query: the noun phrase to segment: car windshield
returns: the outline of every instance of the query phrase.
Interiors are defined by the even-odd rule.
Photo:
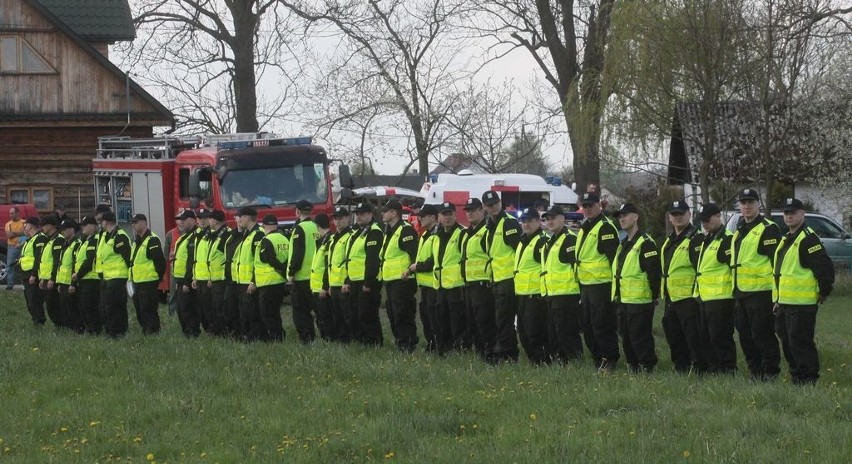
[[[325,202],[328,194],[325,176],[325,168],[323,162],[305,165],[287,166],[259,169],[233,170],[229,171],[221,183],[221,200],[226,207],[231,208],[249,205],[258,205],[281,206],[295,203],[301,200],[306,200],[312,203],[320,203]]]

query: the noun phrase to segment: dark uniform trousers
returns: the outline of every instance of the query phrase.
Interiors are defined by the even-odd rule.
[[[239,284],[239,316],[242,341],[251,342],[260,340],[266,331],[263,321],[260,315],[258,293],[256,289],[253,293],[248,293],[249,284]]]
[[[583,336],[586,345],[592,355],[594,362],[597,366],[614,367],[620,357],[618,345],[617,320],[615,304],[611,302],[611,282],[591,285],[581,285],[582,320]]]
[[[188,337],[198,337],[201,332],[201,317],[198,303],[197,292],[191,288],[185,292],[183,289],[183,285],[179,283],[177,288],[178,296],[178,316],[183,334]]]
[[[206,285],[208,281],[204,281],[198,280],[196,287],[196,303],[199,310],[200,322],[202,329],[207,333],[214,334],[213,323],[213,308],[212,289]]]
[[[542,297],[535,295],[517,295],[517,311],[518,339],[531,364],[542,364],[550,361],[550,347],[548,337],[548,320],[547,303]]]
[[[383,336],[379,312],[379,308],[381,301],[381,284],[376,285],[367,292],[364,291],[364,281],[351,282],[350,286],[357,311],[357,318],[361,331],[361,337],[357,341],[370,346],[381,346],[383,343]]]
[[[662,325],[667,342],[670,348],[672,362],[676,371],[686,373],[692,368],[698,373],[706,372],[708,368],[705,356],[701,346],[700,329],[701,316],[698,302],[693,298],[687,298],[676,302],[666,301],[664,313],[662,320]]]
[[[770,291],[752,293],[737,299],[736,316],[736,326],[739,336],[741,346],[752,377],[759,379],[770,380],[775,378],[780,372],[780,352],[778,340],[775,334],[775,317],[772,311],[773,305]]]
[[[453,350],[460,350],[472,347],[472,339],[470,332],[473,328],[472,319],[469,323],[467,308],[464,301],[467,296],[467,290],[460,287],[437,289],[435,297],[434,321],[431,323],[436,342],[438,353],[442,355]]]
[[[635,372],[639,371],[652,372],[658,361],[655,349],[655,344],[652,331],[654,308],[653,303],[643,304],[622,304],[617,305],[619,331],[621,335],[625,357],[631,370]]]
[[[472,344],[483,359],[493,359],[497,336],[494,296],[491,290],[491,282],[468,282],[464,288],[465,311],[461,313],[464,317],[460,315],[452,314],[454,324],[453,329],[456,349],[469,349]]]
[[[517,361],[519,352],[518,345],[518,339],[515,325],[517,304],[514,289],[514,279],[507,279],[492,284],[492,289],[494,296],[495,322],[496,324],[496,337],[493,357],[495,361]]]
[[[223,318],[222,335],[228,337],[239,340],[243,338],[244,331],[242,326],[240,308],[240,302],[243,289],[241,285],[231,282],[225,282],[224,295],[222,302],[222,316]]]
[[[419,310],[421,323],[426,344],[426,352],[437,352],[437,342],[433,328],[433,324],[437,324],[437,313],[436,302],[437,290],[429,287],[420,286],[420,293]]]
[[[416,323],[416,303],[415,294],[417,286],[415,279],[400,279],[386,282],[387,307],[398,349],[405,352],[412,352],[418,343],[418,339]]]
[[[150,281],[152,282],[134,283],[134,294],[132,298],[136,313],[137,320],[144,335],[155,334],[159,333],[161,327],[159,313],[159,300],[158,281]]]
[[[286,291],[286,284],[282,282],[278,284],[260,287],[257,288],[260,317],[265,330],[260,334],[260,339],[264,341],[279,342],[283,341],[286,335],[283,326],[281,312],[281,307],[283,303]]]
[[[579,295],[560,295],[546,298],[547,304],[547,322],[549,347],[548,351],[553,359],[563,362],[569,362],[582,358],[583,352],[583,343],[581,337],[581,327],[582,313]]]
[[[57,288],[59,293],[62,309],[65,321],[65,326],[77,333],[84,333],[84,327],[83,318],[78,303],[78,295],[76,289],[74,293],[69,293],[69,285],[63,284],[57,284]]]
[[[55,326],[60,328],[66,326],[59,293],[56,284],[54,288],[41,290],[43,295],[46,312],[48,317]]]
[[[316,337],[316,332],[314,326],[314,318],[313,313],[316,313],[313,296],[310,287],[310,280],[303,280],[299,281],[294,281],[291,285],[291,299],[293,311],[293,321],[301,343],[312,343]]]
[[[84,279],[78,281],[76,285],[77,302],[83,319],[83,324],[87,333],[93,335],[97,335],[101,333],[103,329],[103,322],[100,310],[100,290],[101,284],[99,280],[91,279]]]
[[[316,322],[319,335],[324,341],[338,341],[340,332],[334,317],[330,295],[327,291],[326,296],[320,296],[321,294],[317,292],[312,294],[314,308],[316,309]]]
[[[23,272],[23,277],[24,293],[28,311],[33,322],[38,325],[43,325],[46,321],[44,306],[44,294],[38,285],[38,279],[35,284],[29,284],[29,277],[34,274],[31,272]]]
[[[714,300],[701,303],[701,322],[700,326],[702,347],[708,366],[708,371],[715,373],[736,373],[736,348],[734,340],[734,299],[724,299],[722,300]]]
[[[348,343],[361,337],[360,330],[360,325],[357,320],[353,315],[351,299],[351,293],[342,293],[342,287],[333,286],[329,288],[329,297],[332,332],[337,334],[334,340],[344,343]]]
[[[104,324],[106,335],[113,338],[117,338],[126,335],[128,328],[127,293],[126,284],[128,279],[111,279],[102,281],[100,296],[101,306],[103,310],[102,317]]]
[[[818,309],[818,305],[789,305],[781,304],[776,321],[776,330],[781,341],[784,355],[790,369],[792,384],[815,384],[819,377],[820,362],[814,339],[816,317]]]
[[[212,281],[209,289],[211,300],[211,309],[209,315],[209,322],[212,333],[220,336],[227,335],[226,312],[225,313],[226,301],[226,294],[228,285],[226,281],[222,280],[218,281]]]

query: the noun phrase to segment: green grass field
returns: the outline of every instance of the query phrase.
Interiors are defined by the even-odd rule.
[[[207,337],[189,341],[180,335],[176,317],[164,316],[164,334],[145,339],[132,319],[130,335],[119,341],[87,337],[31,326],[20,292],[2,292],[0,302],[0,462],[311,462],[326,463],[376,461],[401,462],[526,462],[849,462],[852,457],[852,374],[848,365],[852,351],[852,296],[835,297],[819,311],[817,341],[823,362],[822,378],[816,388],[791,386],[787,378],[771,384],[749,382],[741,358],[739,375],[729,378],[683,376],[673,373],[658,320],[655,329],[661,362],[655,375],[628,375],[623,366],[613,374],[600,375],[589,365],[533,367],[525,362],[491,368],[472,355],[456,355],[443,359],[422,353],[402,355],[387,343],[381,350],[319,343],[306,347],[296,343],[289,308],[284,308],[288,339],[281,345],[244,345]]]

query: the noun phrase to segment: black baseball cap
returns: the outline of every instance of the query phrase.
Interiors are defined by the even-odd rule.
[[[639,210],[633,204],[629,203],[624,203],[618,210],[613,213],[613,217],[617,218],[624,214],[631,213],[639,214]]]
[[[116,221],[116,214],[111,211],[107,211],[102,213],[102,215],[101,220],[113,223],[117,222]]]
[[[676,200],[671,203],[668,210],[669,213],[674,212],[686,212],[690,210],[689,206],[685,200]]]
[[[196,219],[197,217],[194,211],[190,209],[184,209],[180,214],[176,216],[176,219],[184,220],[189,218]]]
[[[390,200],[383,206],[382,210],[385,212],[392,210],[396,210],[401,212],[403,209],[403,207],[400,201],[396,200]]]
[[[220,222],[224,222],[225,220],[225,214],[223,211],[219,210],[212,210],[210,214],[210,218]]]
[[[722,212],[719,206],[714,203],[710,203],[700,206],[698,210],[700,219],[703,221],[707,221],[713,216]]]
[[[427,204],[422,206],[417,214],[420,217],[431,215],[436,216],[439,214],[438,210],[436,206],[431,204]]]
[[[332,213],[332,217],[343,217],[350,216],[350,212],[347,208],[342,206],[338,206]]]
[[[456,208],[454,204],[450,202],[443,202],[440,206],[439,211],[441,214],[449,212],[455,212]],[[479,202],[479,200],[477,199],[469,199],[468,201],[468,205],[473,201]],[[468,206],[465,206],[465,210],[468,210]]]
[[[53,214],[49,214],[41,218],[40,221],[41,226],[49,225],[58,226],[58,220],[57,216]]]
[[[324,213],[319,213],[314,219],[314,223],[319,227],[325,229],[330,229],[330,219],[328,215]]]
[[[557,215],[562,215],[563,217],[565,216],[565,212],[562,207],[558,206],[555,205],[545,212],[542,217],[549,217]]]
[[[372,213],[373,211],[373,207],[371,203],[367,202],[362,202],[357,204],[353,210],[353,212],[358,213]]]
[[[256,209],[252,207],[243,207],[238,210],[238,216],[248,216],[254,218],[258,217],[258,213]]]
[[[106,204],[98,204],[95,209],[95,213],[104,213],[110,211],[111,211],[111,209],[110,205]]]
[[[198,210],[197,215],[198,218],[202,219],[211,217],[211,213],[210,209],[202,208]]]
[[[539,199],[534,202],[533,207],[537,209],[539,208],[543,208],[547,209],[549,206],[549,201],[545,199],[541,198],[543,199]]]
[[[146,221],[147,223],[147,217],[143,214],[136,214],[131,218],[130,222],[133,223],[140,221]]]
[[[493,204],[501,201],[501,200],[497,192],[492,190],[490,190],[483,193],[482,198],[482,204],[487,205]]]
[[[62,221],[60,225],[60,230],[70,229],[79,230],[79,226],[76,222],[75,220],[69,218]]]
[[[741,191],[738,196],[739,201],[747,200],[760,201],[759,193],[755,189],[747,188]]]
[[[96,219],[92,216],[85,216],[81,221],[80,225],[82,226],[87,225],[97,225],[97,223]]]
[[[303,199],[298,201],[295,206],[297,210],[302,211],[312,211],[313,207],[312,203],[308,201]]]
[[[527,207],[522,210],[518,218],[521,221],[526,221],[534,219],[540,219],[539,211],[531,207]]]
[[[803,203],[801,200],[794,198],[787,198],[784,203],[783,208],[783,212],[790,212],[800,210],[804,210],[805,208]]]
[[[276,216],[273,214],[268,214],[263,217],[262,222],[263,225],[278,225],[278,221]]]
[[[39,217],[28,217],[25,222],[35,226],[39,226],[41,225]]]
[[[585,192],[581,197],[581,205],[591,205],[597,203],[600,201],[599,197],[596,193],[590,192]]]
[[[463,209],[466,211],[468,211],[482,208],[482,203],[479,199],[475,198],[469,198],[466,203]]]

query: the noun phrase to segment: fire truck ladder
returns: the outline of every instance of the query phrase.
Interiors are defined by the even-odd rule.
[[[97,159],[125,159],[158,160],[174,159],[178,153],[184,150],[201,146],[202,140],[199,136],[189,137],[165,137],[143,138],[119,137],[109,136],[111,137],[99,137],[99,146],[97,153]]]

